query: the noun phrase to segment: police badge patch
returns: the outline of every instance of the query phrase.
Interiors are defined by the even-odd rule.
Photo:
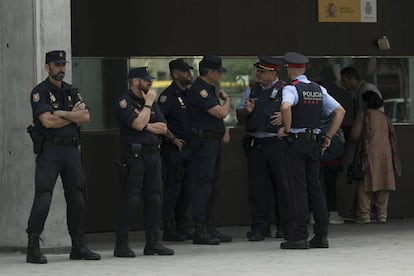
[[[276,101],[279,99],[276,99],[276,97],[278,93],[278,89],[276,88],[274,88],[270,96],[271,99]]]
[[[125,107],[126,109],[127,103],[125,99],[121,100],[119,103],[120,107],[124,109]]]
[[[49,91],[50,100],[52,103],[56,102],[56,97],[50,92]]]
[[[33,100],[34,102],[38,102],[40,100],[40,96],[39,93],[35,93],[34,95],[33,93]]]
[[[83,102],[83,98],[79,92],[78,91],[77,96],[79,99],[79,100]]]
[[[159,102],[161,103],[165,103],[167,99],[167,96],[166,95],[162,95],[161,97],[160,95]]]
[[[204,89],[199,92],[202,97],[205,98],[208,96],[208,92]]]

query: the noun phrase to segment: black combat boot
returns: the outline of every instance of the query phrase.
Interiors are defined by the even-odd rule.
[[[163,238],[163,241],[185,241],[187,237],[177,232],[175,226],[174,221],[170,220],[166,221],[164,221]]]
[[[159,243],[159,237],[158,231],[154,230],[152,231],[146,231],[146,243],[144,249],[144,255],[174,255],[174,250],[173,250],[169,248],[165,247]]]
[[[219,239],[221,243],[222,242],[231,242],[232,240],[232,236],[221,233],[213,226],[215,225],[208,225],[207,228],[207,232],[212,236]]]
[[[194,231],[188,227],[186,221],[177,221],[176,230],[180,235],[184,235],[188,240],[192,240],[194,235]]]
[[[72,248],[70,254],[70,259],[73,260],[100,260],[101,256],[98,254],[92,251],[86,247],[83,237],[83,235],[79,235],[75,236],[71,236],[72,240]]]
[[[30,263],[39,264],[43,264],[47,263],[47,260],[45,256],[41,253],[39,245],[39,235],[32,233],[28,235],[28,244],[27,251],[26,262]]]
[[[212,245],[216,245],[220,244],[220,239],[213,236],[208,232],[205,224],[203,223],[196,223],[195,226],[195,232],[193,238],[193,244],[201,244]]]
[[[131,250],[128,245],[128,235],[117,235],[116,239],[116,243],[114,251],[114,253],[113,253],[115,257],[128,257],[132,258],[136,256],[134,251]]]
[[[320,235],[316,234],[309,242],[310,249],[311,248],[329,248],[329,243],[326,235]]]
[[[281,243],[280,246],[281,249],[309,249],[309,244],[307,240],[292,241],[286,240],[286,241]]]
[[[250,230],[250,231],[246,233],[247,238],[248,236],[249,241],[263,241],[265,239],[265,235],[264,235],[258,231],[256,230]]]

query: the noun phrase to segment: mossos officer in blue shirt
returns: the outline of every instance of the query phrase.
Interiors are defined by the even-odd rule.
[[[153,77],[149,74],[147,66],[130,69],[128,76],[130,89],[117,100],[116,107],[116,115],[119,127],[122,153],[121,158],[118,162],[122,186],[121,199],[116,228],[116,243],[113,256],[120,257],[135,257],[135,253],[128,247],[128,229],[132,213],[137,207],[142,192],[144,200],[144,222],[146,241],[143,255],[173,255],[174,251],[161,245],[159,241],[159,222],[161,215],[161,191],[162,179],[161,175],[160,136],[165,134],[167,130],[166,122],[156,102],[156,93],[151,87]]]
[[[309,81],[304,74],[306,70],[306,64],[310,61],[300,53],[290,52],[283,55],[287,66],[287,73],[292,82],[283,88],[281,111],[284,126],[277,132],[280,138],[287,137],[288,143],[287,157],[290,175],[289,179],[292,193],[292,197],[290,209],[292,210],[292,230],[288,233],[287,241],[280,244],[282,249],[329,248],[327,237],[328,233],[328,214],[324,195],[319,180],[319,159],[321,152],[329,146],[331,138],[341,125],[345,112],[341,105],[327,93],[326,89],[315,82]],[[322,112],[327,115],[333,114],[331,126],[325,134],[321,137],[319,127]],[[309,205],[315,218],[314,232],[315,236],[308,242],[307,222],[309,218],[309,209]],[[318,145],[322,143],[322,148]]]
[[[194,70],[182,57],[169,62],[170,73],[173,81],[160,95],[158,100],[158,104],[167,122],[167,132],[162,147],[161,154],[163,161],[163,176],[164,182],[163,205],[163,218],[164,222],[163,235],[163,241],[182,241],[193,238],[193,232],[187,225],[187,213],[191,201],[192,181],[191,160],[190,162],[191,153],[189,142],[191,136],[187,105],[187,98],[188,86],[192,84],[192,76],[190,70]]]
[[[230,112],[231,104],[231,99],[225,92],[221,92],[219,96],[225,102],[221,104],[216,92],[215,85],[218,81],[226,70],[222,67],[222,61],[220,57],[209,55],[203,57],[199,64],[199,71],[200,75],[189,89],[187,99],[191,130],[192,131],[191,148],[193,152],[194,180],[194,184],[192,200],[192,209],[193,221],[195,225],[195,233],[193,239],[193,244],[203,244],[216,245],[222,242],[228,242],[232,240],[232,237],[219,233],[212,223],[212,214],[217,192],[217,183],[220,169],[221,143],[225,136],[226,130],[223,120]]]
[[[27,231],[29,240],[28,245],[26,261],[30,263],[47,263],[47,259],[41,252],[39,246],[39,237],[43,230],[51,203],[53,190],[59,174],[62,180],[67,206],[67,220],[68,228],[72,241],[72,248],[70,254],[70,259],[100,260],[100,255],[89,250],[85,245],[83,237],[84,202],[83,194],[84,184],[84,177],[80,154],[80,141],[78,124],[89,122],[90,118],[89,112],[77,88],[63,81],[65,75],[66,51],[56,50],[46,53],[45,69],[48,73],[48,78],[35,87],[31,94],[31,104],[33,112],[33,122],[35,126],[31,135],[35,134],[35,150],[38,155],[36,160],[35,183],[35,196],[28,223]]]
[[[288,187],[286,179],[286,162],[285,157],[286,145],[286,141],[278,139],[277,132],[281,125],[280,107],[283,84],[278,77],[278,71],[283,64],[282,60],[277,59],[269,56],[259,56],[259,62],[254,64],[256,71],[256,83],[247,89],[249,95],[243,104],[239,104],[238,111],[240,118],[244,112],[247,119],[246,129],[247,135],[243,142],[248,161],[248,167],[249,201],[252,217],[251,231],[246,234],[250,241],[259,241],[264,240],[265,236],[270,234],[271,208],[272,196],[274,196],[276,222],[278,230],[277,237],[283,237],[281,219],[286,213],[284,209],[286,205],[283,201],[287,200]],[[243,106],[242,111],[239,106]]]

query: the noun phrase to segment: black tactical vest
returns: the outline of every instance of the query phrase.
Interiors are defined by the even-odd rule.
[[[323,99],[322,91],[320,87],[317,83],[313,82],[309,83],[304,83],[296,80],[289,84],[295,86],[298,92],[299,99],[297,104],[292,107],[292,119],[291,128],[318,128],[320,124],[321,118],[322,103]]]
[[[270,116],[274,114],[274,112],[279,112],[282,98],[282,89],[283,85],[279,82],[268,89],[264,89],[260,84],[256,83],[252,90],[250,94],[250,99],[255,101],[255,107],[252,113],[250,113],[247,119],[247,132],[260,132],[277,133],[278,127],[272,126]]]

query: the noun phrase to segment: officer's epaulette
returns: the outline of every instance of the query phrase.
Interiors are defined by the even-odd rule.
[[[286,86],[286,82],[284,81],[280,81],[280,80],[276,83],[276,87],[277,86],[281,88],[285,86]]]
[[[318,86],[322,86],[322,82],[318,81],[309,81],[313,84],[314,84]]]
[[[294,86],[298,84],[299,83],[301,82],[299,80],[295,80],[289,83],[291,84],[288,85],[293,85]]]

